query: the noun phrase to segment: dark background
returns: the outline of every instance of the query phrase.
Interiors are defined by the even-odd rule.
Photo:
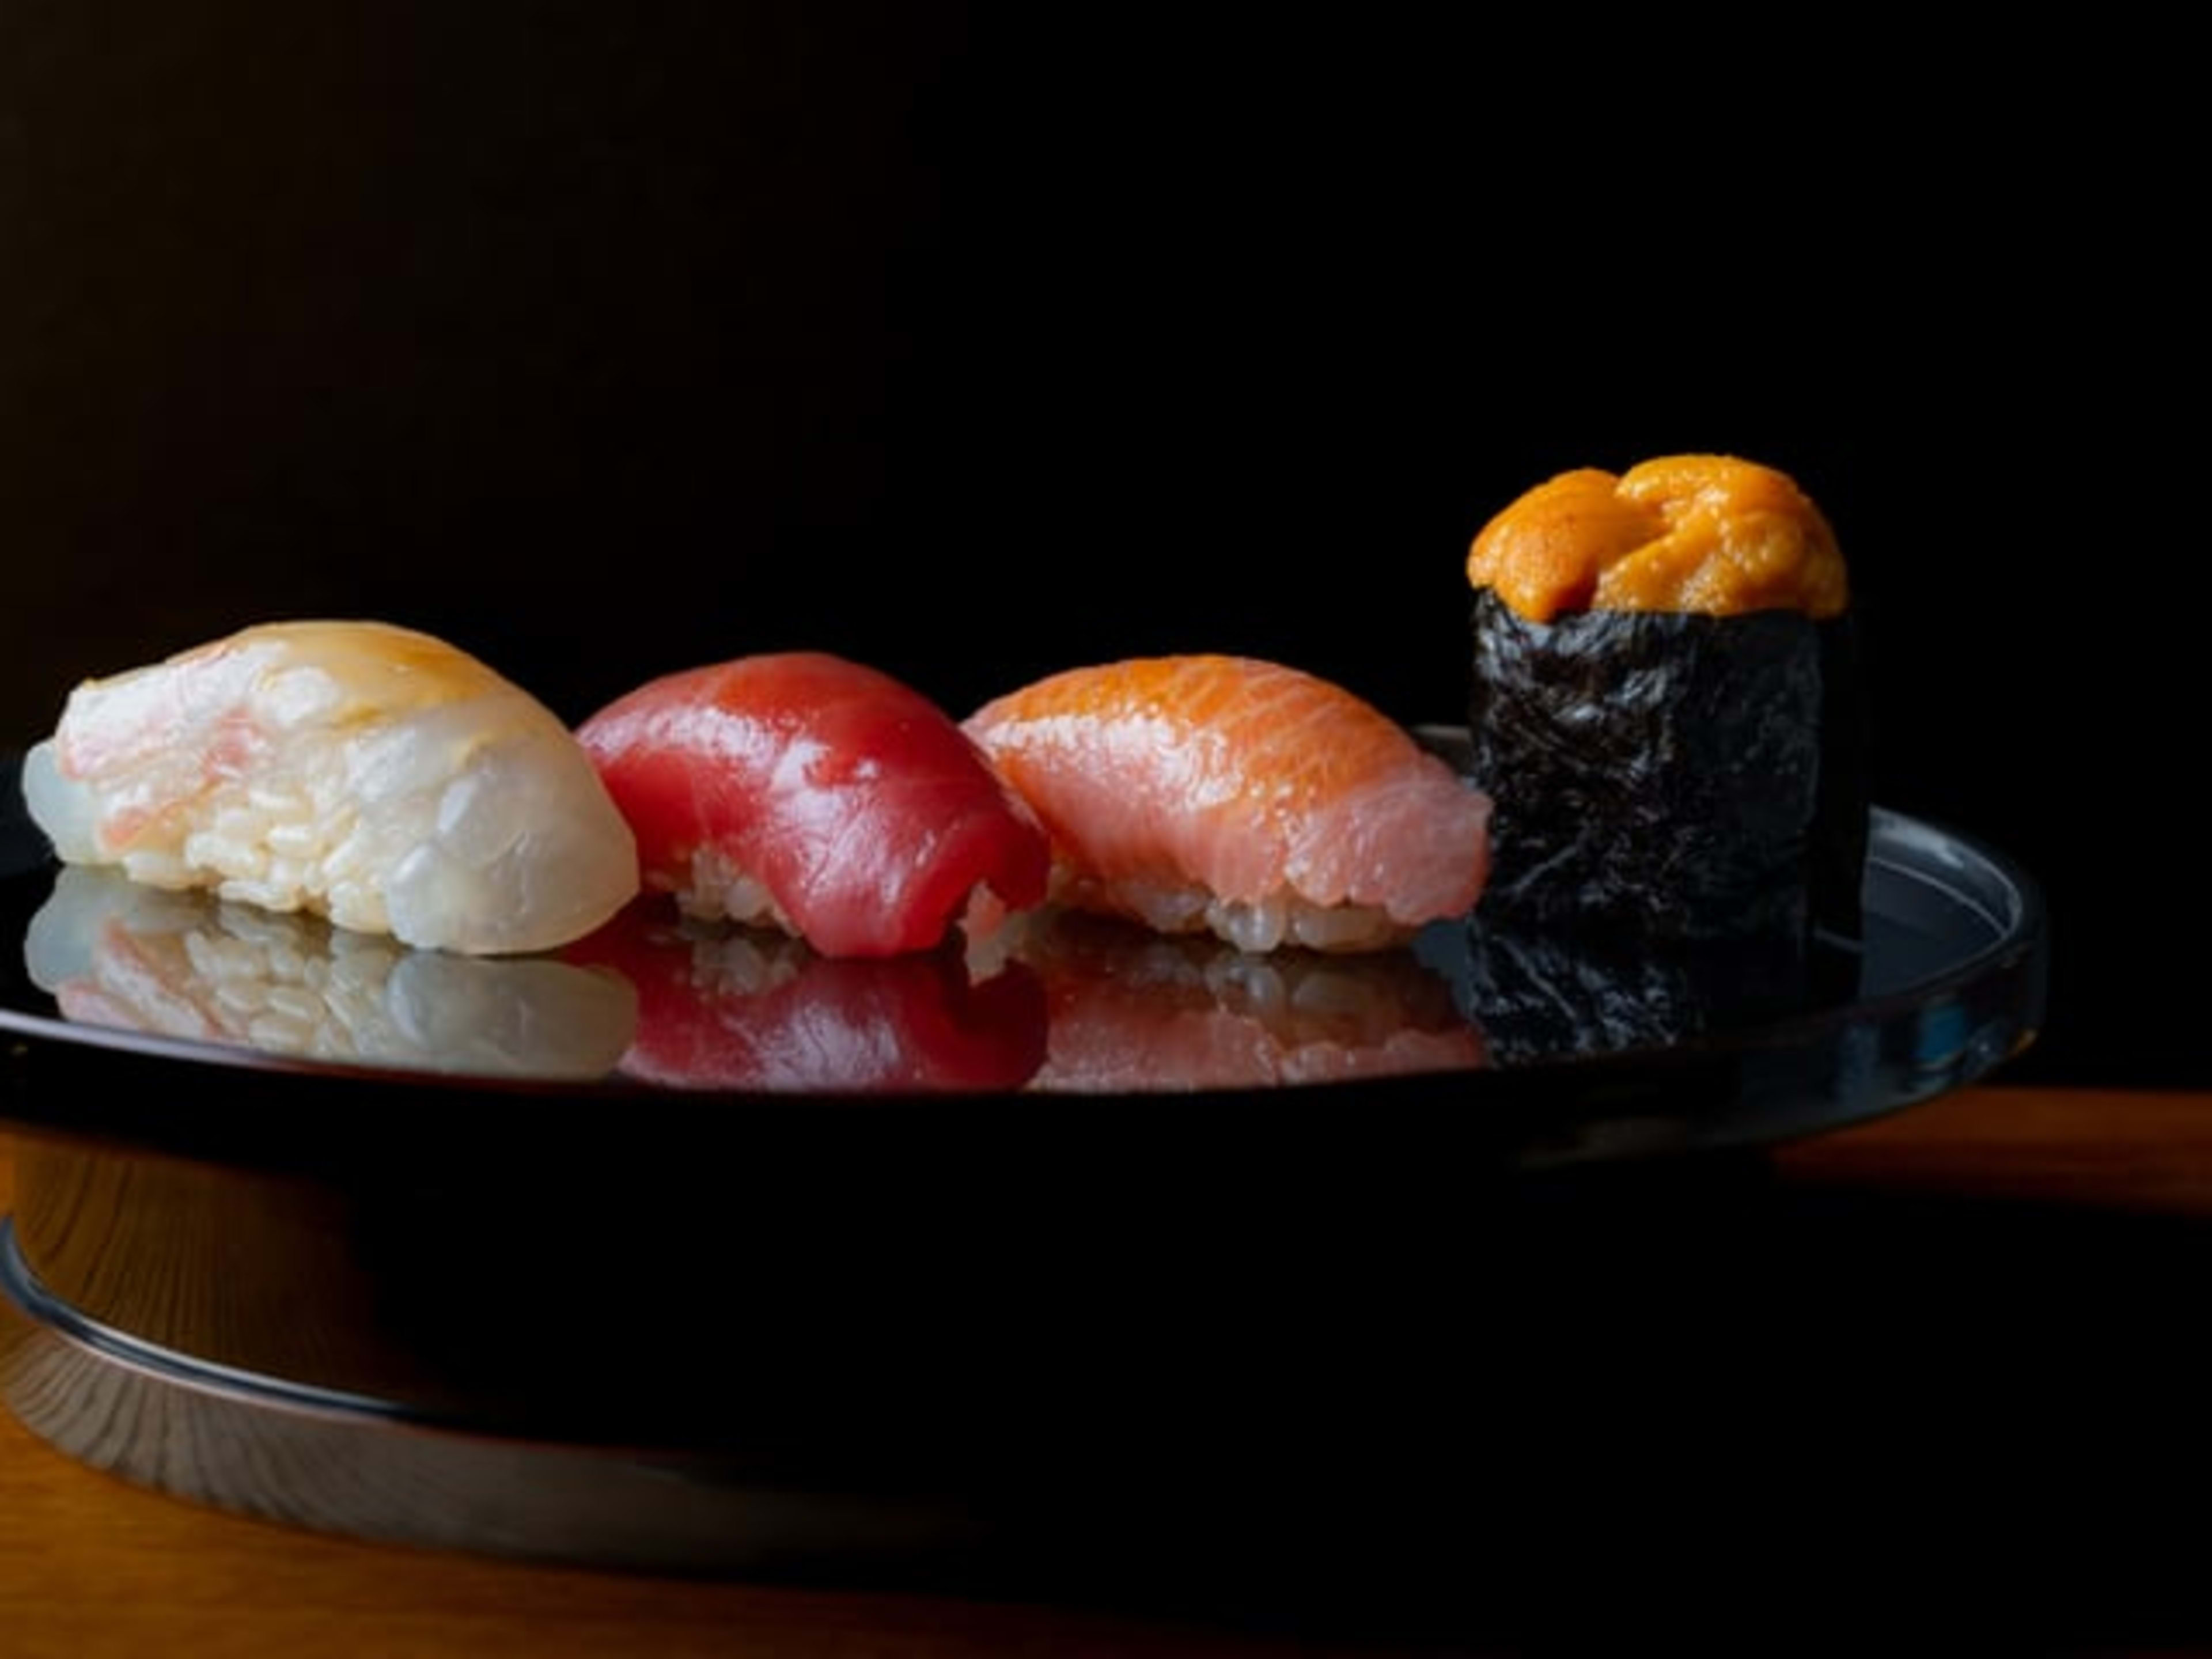
[[[2195,438],[2201,325],[2179,302],[2194,258],[2162,186],[2156,42],[2008,42],[2005,58],[1799,25],[1787,40],[1574,21],[1554,31],[1187,14],[744,1],[665,6],[10,6],[0,18],[0,546],[8,562],[0,709],[24,738],[46,729],[69,684],[278,615],[373,614],[447,633],[575,719],[649,674],[752,650],[811,645],[875,661],[957,711],[1075,660],[1181,648],[1250,650],[1337,678],[1407,720],[1455,719],[1463,693],[1466,541],[1508,499],[1555,471],[1686,450],[1729,450],[1789,469],[1831,514],[1855,568],[1879,800],[1988,838],[2037,873],[2051,902],[2054,963],[2050,1028],[2016,1075],[2108,1083],[2212,1083],[2198,1024],[2205,906],[2195,805],[2202,571]]]

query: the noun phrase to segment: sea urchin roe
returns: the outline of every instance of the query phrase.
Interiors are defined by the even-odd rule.
[[[1563,612],[1595,609],[1725,615],[1787,608],[1822,620],[1842,613],[1849,599],[1845,568],[1833,532],[1819,509],[1786,474],[1728,456],[1692,454],[1650,459],[1618,476],[1591,468],[1565,472],[1528,491],[1490,521],[1474,539],[1466,562],[1470,586],[1490,589],[1524,617],[1545,622]]]

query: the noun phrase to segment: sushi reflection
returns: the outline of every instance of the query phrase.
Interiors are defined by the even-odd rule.
[[[684,918],[650,902],[637,905],[562,954],[567,961],[612,969],[636,988],[638,1029],[617,1069],[629,1078],[669,1087],[750,1091],[879,1094],[1012,1091],[1026,1084],[1044,1059],[1047,1010],[1042,986],[1019,962],[975,973],[956,948],[875,958],[823,957],[801,940],[772,930]]]
[[[1669,1048],[1752,1027],[1850,996],[1856,989],[1859,957],[1844,945],[1784,927],[1729,938],[1664,943],[1594,929],[1576,934],[1509,919],[1477,917],[1459,929],[1436,931],[1432,957],[1452,978],[1463,1006],[1485,1030],[1494,1062],[1501,1066]]]
[[[1054,912],[1026,919],[1012,948],[1042,978],[1050,1007],[1049,1052],[1032,1085],[1036,1090],[1090,1093],[1241,1089],[1480,1068],[1488,1062],[1484,1035],[1457,1007],[1450,983],[1409,949],[1338,956],[1290,949],[1252,954],[1200,934],[1164,935],[1109,918]]]
[[[25,934],[27,972],[69,1021],[332,1063],[507,1077],[604,1078],[627,1049],[636,1026],[636,998],[626,981],[552,959],[472,957],[414,949],[389,937],[337,928],[320,919],[136,884],[106,867],[66,866]]]

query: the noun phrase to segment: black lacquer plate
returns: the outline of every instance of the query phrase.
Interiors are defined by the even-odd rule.
[[[991,962],[949,952],[890,963],[834,963],[758,933],[688,928],[647,902],[569,951],[519,961],[459,958],[58,865],[23,811],[11,763],[0,806],[0,1028],[12,1038],[8,1110],[19,1118],[263,1159],[357,1152],[404,1121],[434,1123],[444,1143],[509,1148],[518,1115],[579,1105],[635,1134],[831,1135],[852,1153],[969,1123],[1028,1138],[1240,1137],[1255,1111],[1279,1133],[1372,1136],[1360,1123],[1413,1124],[1484,1166],[1538,1167],[1787,1138],[1902,1108],[1981,1076],[2033,1042],[2044,1012],[2046,917],[2033,880],[1999,851],[1973,838],[1877,807],[1871,821],[1862,939],[1668,956],[1468,921],[1431,926],[1409,950],[1364,957],[1254,957],[1103,925],[1060,924]],[[1464,733],[1434,726],[1422,735],[1449,755]]]

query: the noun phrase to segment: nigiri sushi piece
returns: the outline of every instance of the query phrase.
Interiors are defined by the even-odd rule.
[[[69,695],[55,732],[27,753],[22,777],[27,808],[65,863],[117,866],[131,880],[171,890],[201,889],[275,911],[315,913],[350,931],[392,934],[408,945],[474,954],[532,953],[568,942],[604,922],[638,892],[635,840],[563,722],[536,699],[464,651],[428,635],[377,622],[303,621],[258,625],[145,666],[82,684]]]
[[[1425,923],[1468,913],[1480,896],[1488,872],[1490,801],[1374,706],[1338,684],[1281,664],[1218,653],[1136,659],[1063,671],[985,704],[963,726],[1043,823],[1052,841],[1055,903],[1133,917],[1163,933],[1207,931],[1249,952],[1291,945],[1331,951],[1386,948],[1405,942]]]
[[[1849,575],[1836,532],[1819,506],[1786,472],[1732,455],[1691,453],[1654,457],[1619,473],[1581,467],[1539,483],[1504,506],[1474,537],[1465,560],[1472,603],[1468,775],[1497,794],[1497,862],[1486,911],[1494,919],[1510,913],[1537,935],[1601,932],[1673,947],[1826,933],[1846,941],[1860,935],[1868,810],[1856,631]]]
[[[576,736],[637,836],[644,886],[672,895],[686,915],[781,928],[829,957],[884,957],[935,947],[970,915],[997,917],[1041,902],[1048,877],[1049,851],[1041,827],[944,709],[893,676],[828,653],[801,651],[757,654],[662,676],[617,699],[581,724]]]

